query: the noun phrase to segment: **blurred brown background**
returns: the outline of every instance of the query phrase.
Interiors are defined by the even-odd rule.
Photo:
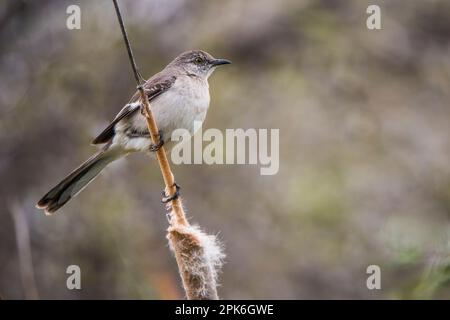
[[[450,298],[450,1],[283,0],[221,1],[156,0],[142,1],[124,0],[120,3],[139,67],[145,77],[151,76],[182,51],[198,48],[233,61],[232,65],[215,73],[210,80],[212,102],[204,128],[280,128],[280,172],[274,176],[260,176],[258,165],[186,165],[173,168],[192,222],[198,222],[208,233],[219,233],[228,254],[218,289],[221,298],[295,299],[316,298]],[[130,98],[135,86],[111,1],[28,1],[8,0],[0,3],[0,269],[0,296],[5,299],[20,299],[28,297],[75,299],[162,299],[183,297],[174,257],[170,253],[164,233],[168,225],[160,200],[162,179],[156,162],[142,155],[134,155],[107,168],[102,175],[57,214],[47,218],[33,205],[47,190],[96,150],[89,143]],[[65,268],[74,263],[82,269],[82,290],[67,291]],[[374,263],[382,267],[382,290],[366,289],[366,267]],[[383,30],[371,31],[366,28],[368,4],[380,4]],[[72,3],[81,7],[81,30],[66,29],[66,7]]]

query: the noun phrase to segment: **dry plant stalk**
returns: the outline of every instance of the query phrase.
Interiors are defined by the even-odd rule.
[[[35,300],[39,299],[39,296],[35,279],[32,257],[30,241],[29,226],[23,209],[19,202],[13,202],[10,206],[10,212],[12,216],[14,224],[17,246],[19,261],[20,273],[25,299],[30,300]]]
[[[169,162],[163,145],[159,150],[156,151],[157,159],[162,173],[166,188],[167,194],[171,196],[175,194],[176,190],[175,184],[175,180],[170,168]],[[144,91],[143,87],[139,84],[138,88],[141,98],[141,102],[145,108],[143,113],[147,121],[147,124],[153,144],[158,145],[159,141],[159,131],[155,119],[152,114],[149,102]],[[181,199],[179,197],[171,201],[172,210],[171,213],[176,219],[176,224],[183,226],[190,226],[186,218],[182,205]]]
[[[205,234],[197,226],[191,226],[187,220],[182,204],[181,198],[177,197],[170,202],[171,211],[169,220],[170,224],[167,236],[171,248],[174,252],[180,274],[186,294],[187,299],[191,300],[218,299],[217,290],[217,274],[222,265],[222,261],[224,257],[222,249],[215,236]],[[135,78],[137,83],[143,109],[143,115],[146,117],[148,128],[153,144],[158,145],[159,141],[159,131],[154,117],[152,113],[148,99],[141,84],[139,75],[118,5],[117,0],[113,0],[119,22]],[[166,194],[170,197],[176,193],[176,188],[175,179],[172,173],[164,147],[162,146],[156,153],[158,162],[164,179]]]
[[[224,256],[220,245],[215,236],[205,234],[197,227],[191,226],[187,220],[182,204],[181,198],[179,197],[171,201],[170,224],[167,237],[169,241],[170,248],[174,251],[180,274],[188,300],[217,300],[217,272],[221,267]],[[162,147],[156,152],[158,162],[160,167],[168,194],[172,195],[176,193],[175,180],[170,167],[164,147]],[[156,146],[159,142],[159,137],[157,125],[151,111],[149,102],[141,85],[138,87],[141,97],[141,101],[144,107],[144,112],[152,141]]]

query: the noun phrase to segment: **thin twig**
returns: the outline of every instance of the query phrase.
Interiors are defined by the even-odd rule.
[[[129,59],[132,67],[136,82],[138,86],[141,84],[142,77],[140,77],[140,73],[138,70],[134,57],[128,38],[128,37],[123,21],[117,1],[118,0],[113,0],[116,12],[119,22],[122,34],[125,41],[125,43]]]

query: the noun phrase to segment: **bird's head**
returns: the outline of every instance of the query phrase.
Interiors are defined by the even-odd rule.
[[[173,60],[170,65],[183,68],[188,74],[194,75],[203,78],[207,79],[218,66],[228,64],[232,62],[226,59],[217,59],[208,53],[204,51],[198,50],[191,50],[183,53]]]

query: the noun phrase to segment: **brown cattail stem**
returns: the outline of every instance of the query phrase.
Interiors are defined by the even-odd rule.
[[[216,285],[217,273],[221,266],[224,255],[220,246],[214,236],[206,235],[196,227],[190,225],[186,218],[181,199],[182,198],[178,197],[171,201],[170,224],[167,237],[171,247],[175,254],[178,267],[185,291],[188,299],[218,299]],[[141,79],[140,74],[136,65],[117,1],[113,0],[119,22],[129,57],[140,95],[144,115],[146,119],[151,139],[153,144],[158,145],[160,141],[159,131],[154,117],[151,110],[149,101],[141,83]],[[165,185],[165,189],[169,196],[173,196],[177,192],[175,181],[164,147],[163,146],[156,151],[158,162],[161,170]]]
[[[157,151],[156,151],[158,162],[162,173],[166,188],[170,195],[174,195],[176,191],[175,180],[171,170],[167,155],[163,146]],[[153,144],[157,145],[159,142],[159,131],[155,119],[152,114],[149,102],[147,97],[142,86],[137,86],[140,93],[142,103],[144,107],[144,115],[146,118],[148,127],[151,137]],[[175,216],[177,224],[184,226],[190,226],[186,218],[182,205],[181,198],[172,199],[172,211]]]

